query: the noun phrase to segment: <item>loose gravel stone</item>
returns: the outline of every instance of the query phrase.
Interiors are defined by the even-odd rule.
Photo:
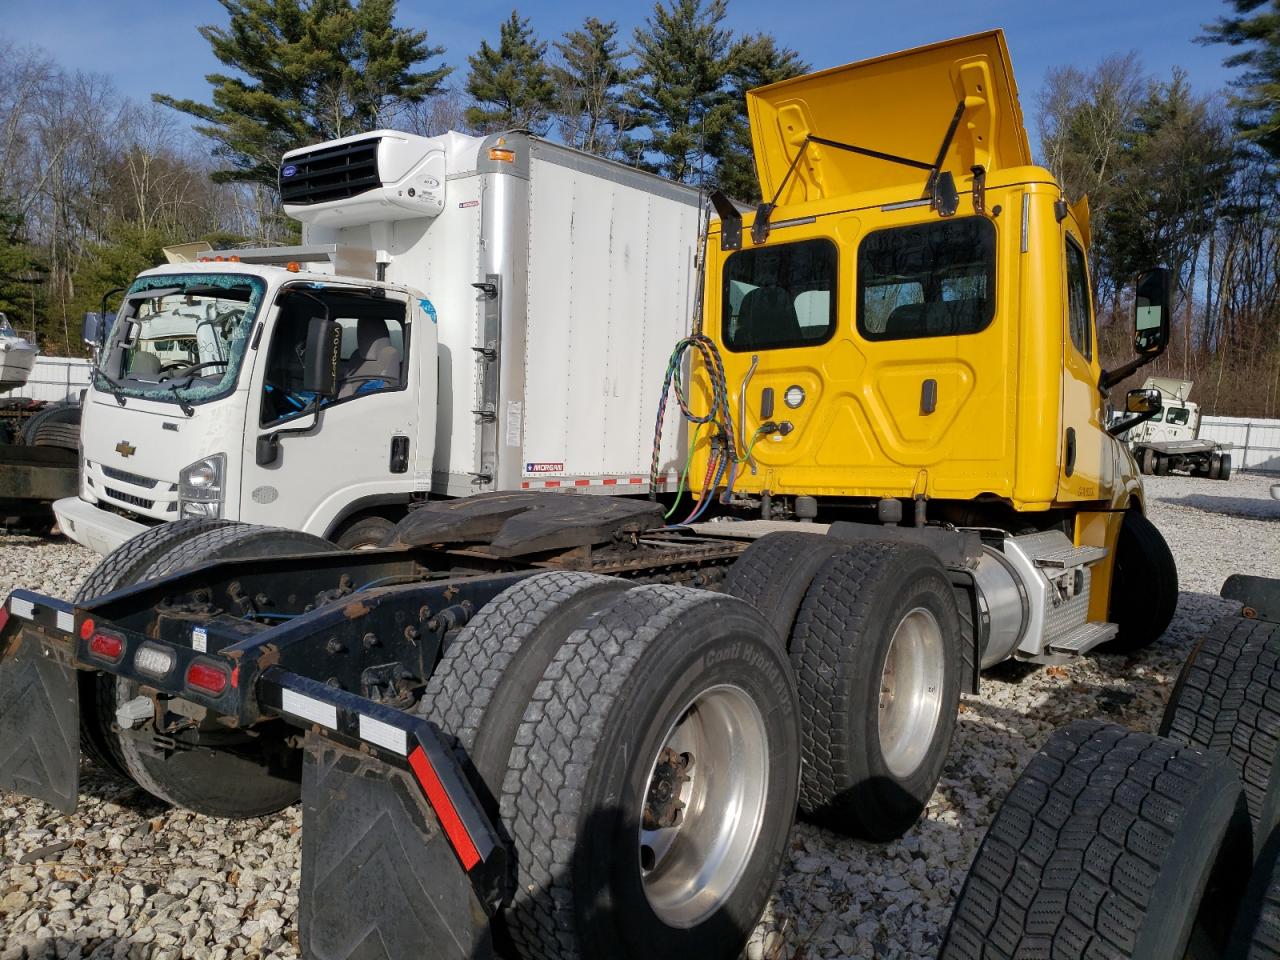
[[[901,840],[881,846],[848,840],[807,825],[798,825],[774,895],[744,954],[752,960],[876,957],[891,960],[934,960],[956,896],[982,835],[1022,768],[1055,728],[1074,719],[1101,716],[1138,729],[1155,729],[1169,689],[1192,643],[1215,618],[1235,611],[1216,594],[1230,572],[1280,577],[1280,503],[1271,499],[1268,478],[1239,473],[1226,483],[1180,477],[1145,477],[1149,514],[1167,539],[1178,563],[1181,593],[1175,618],[1163,639],[1136,656],[1091,656],[1069,666],[1044,668],[1007,664],[985,674],[979,696],[965,696],[949,763],[922,820]],[[77,957],[104,960],[296,958],[301,813],[297,807],[258,821],[225,822],[168,809],[140,791],[112,787],[87,763],[81,772],[81,806],[70,818],[21,797],[0,793],[0,960]],[[94,554],[65,541],[0,535],[0,596],[17,585],[68,598],[98,560]]]

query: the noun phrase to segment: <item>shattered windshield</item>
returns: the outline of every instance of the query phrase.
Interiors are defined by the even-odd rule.
[[[174,274],[139,278],[131,288],[101,352],[98,369],[105,376],[96,378],[97,388],[123,396],[192,404],[219,398],[234,389],[249,336],[266,288],[262,280],[248,275],[212,274]]]

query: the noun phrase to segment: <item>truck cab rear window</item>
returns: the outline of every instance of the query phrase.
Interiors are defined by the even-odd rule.
[[[858,252],[857,328],[864,338],[875,341],[961,335],[979,332],[990,324],[995,311],[995,227],[986,217],[968,217],[875,231],[864,237]]]
[[[724,268],[722,298],[722,329],[725,346],[732,351],[741,351],[812,346],[829,340],[834,331],[836,312],[835,294],[837,249],[830,240],[818,239],[738,251],[729,257]]]

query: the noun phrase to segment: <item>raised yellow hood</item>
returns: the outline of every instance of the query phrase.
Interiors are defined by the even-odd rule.
[[[1004,34],[998,30],[943,42],[807,75],[749,91],[747,98],[755,158],[764,199],[771,200],[807,136],[820,137],[933,165],[961,100],[967,105],[941,168],[954,174],[958,186],[976,164],[984,167],[988,175],[1000,169],[1030,164],[1032,160]],[[888,187],[913,186],[924,192],[928,171],[810,142],[778,203],[784,205]]]

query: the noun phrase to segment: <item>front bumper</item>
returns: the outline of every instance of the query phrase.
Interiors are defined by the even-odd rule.
[[[126,541],[148,529],[147,525],[107,511],[77,497],[69,497],[56,501],[53,505],[54,514],[63,533],[77,543],[89,548],[102,555],[106,555]]]

